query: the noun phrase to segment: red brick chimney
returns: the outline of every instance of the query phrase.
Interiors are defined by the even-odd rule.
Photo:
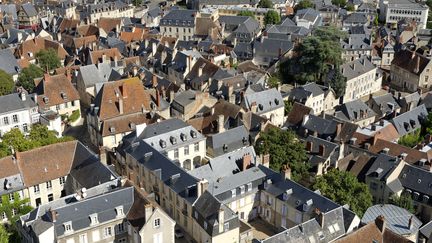
[[[252,159],[252,156],[250,154],[246,154],[243,156],[242,171],[244,171],[250,167]]]

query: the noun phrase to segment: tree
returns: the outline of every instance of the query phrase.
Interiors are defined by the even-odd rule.
[[[13,128],[8,132],[3,135],[2,139],[2,143],[6,146],[11,149],[13,148],[16,152],[17,151],[21,152],[29,150],[35,147],[32,142],[32,141],[28,140],[21,131],[17,128]]]
[[[268,86],[271,88],[275,88],[281,83],[280,79],[277,76],[273,76],[269,78],[267,82]]]
[[[278,24],[281,20],[280,16],[277,12],[273,10],[269,10],[265,15],[264,18],[264,22],[266,25],[271,24]]]
[[[242,11],[237,15],[240,16],[246,16],[255,18],[255,14],[253,12],[249,11]]]
[[[61,66],[60,58],[57,55],[56,51],[54,49],[50,48],[46,49],[48,50],[42,50],[36,53],[36,58],[38,61],[40,67],[44,70],[51,70],[57,68]]]
[[[142,2],[144,1],[141,0],[132,0],[132,4],[135,6],[141,6]]]
[[[414,204],[413,205],[413,200],[409,194],[407,193],[402,193],[401,196],[395,195],[394,195],[390,198],[390,202],[395,205],[405,209],[412,213],[415,213]]]
[[[295,102],[289,100],[285,100],[284,103],[284,115],[287,116],[291,111],[293,107],[293,103]]]
[[[312,1],[308,0],[302,0],[294,7],[296,12],[299,10],[308,8],[312,8],[314,7],[314,3],[313,5]]]
[[[338,66],[333,70],[333,74],[332,76],[328,81],[329,86],[335,91],[335,94],[337,98],[338,98],[344,95],[346,87],[346,79],[342,74],[339,67]]]
[[[372,196],[367,185],[363,183],[359,182],[357,178],[349,172],[341,171],[334,169],[332,169],[325,174],[317,178],[313,186],[313,190],[319,190],[323,195],[336,202],[342,205],[348,204],[351,210],[361,217],[364,213],[372,204]]]
[[[12,76],[6,73],[5,71],[1,70],[0,71],[0,96],[6,95],[12,93],[14,89],[14,82]]]
[[[8,243],[9,241],[9,234],[5,228],[4,225],[0,224],[0,243]]]
[[[309,164],[305,163],[307,158],[305,148],[303,143],[299,141],[295,133],[290,130],[282,130],[274,127],[260,133],[260,137],[254,146],[258,154],[270,154],[270,167],[276,171],[280,171],[283,166],[284,165],[288,164],[291,169],[293,180],[298,181],[303,177],[304,177],[308,174]]]
[[[29,201],[30,202],[28,198],[21,198],[18,192],[15,192],[11,195],[13,195],[13,199],[11,200],[9,196],[9,194],[2,195],[1,200],[2,198],[2,202],[0,205],[0,214],[5,214],[13,229],[15,227],[15,223],[19,218],[19,217],[28,213],[32,210],[32,208],[29,204]]]
[[[340,40],[346,37],[345,33],[333,27],[320,27],[313,32],[313,36],[306,37],[301,43],[294,48],[294,53],[293,57],[281,63],[280,68],[281,74],[284,80],[293,80],[299,83],[322,81],[323,74],[327,73],[333,67],[342,64],[342,49],[340,46]]]
[[[355,8],[353,4],[347,4],[345,8],[346,8],[346,10],[351,12],[356,10],[355,9]]]
[[[428,115],[423,124],[422,125],[422,134],[423,136],[427,134],[428,134],[432,135],[432,112],[430,113],[428,113]]]
[[[332,4],[338,6],[342,8],[345,7],[346,3],[347,5],[347,1],[345,0],[332,0],[332,2],[331,0]]]
[[[18,77],[17,86],[21,86],[25,89],[30,92],[34,89],[35,85],[34,83],[34,79],[39,78],[43,76],[44,72],[42,69],[37,66],[33,64],[30,64],[29,67],[23,68],[21,72]]]
[[[407,134],[399,138],[398,143],[398,144],[411,148],[415,147],[417,144],[423,140],[423,136],[421,136],[420,131],[420,129],[419,129],[415,131],[415,132]]]
[[[263,8],[273,8],[273,2],[270,0],[260,0],[259,4],[258,2],[258,7]]]

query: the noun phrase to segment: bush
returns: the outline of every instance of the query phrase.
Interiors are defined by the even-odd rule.
[[[398,144],[403,145],[407,147],[412,148],[422,141],[423,139],[420,133],[420,128],[413,133],[404,135],[398,140]]]
[[[74,110],[70,116],[69,117],[69,121],[73,122],[77,121],[80,117],[80,111],[78,110]]]

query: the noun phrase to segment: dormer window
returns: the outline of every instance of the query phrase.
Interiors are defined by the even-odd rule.
[[[159,142],[161,147],[164,148],[166,147],[166,142],[165,141],[161,139],[160,142]]]
[[[187,139],[187,138],[186,134],[182,133],[181,132],[180,137],[183,142],[188,140]]]
[[[98,221],[98,216],[96,212],[95,214],[91,214],[89,215],[90,219],[90,224],[93,225],[100,223]]]
[[[116,210],[117,217],[125,216],[124,215],[123,206],[118,206],[120,207],[116,207],[115,211]]]
[[[170,138],[170,142],[174,145],[178,142],[177,141],[175,137],[171,136]]]
[[[70,233],[72,233],[73,232],[72,225],[71,221],[67,222],[66,222],[62,225],[64,225],[65,233],[65,234]]]
[[[192,129],[190,133],[192,138],[196,138],[197,137],[197,133],[193,130]]]

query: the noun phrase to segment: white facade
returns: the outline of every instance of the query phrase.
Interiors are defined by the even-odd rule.
[[[19,128],[22,132],[26,134],[30,129],[32,124],[39,122],[39,115],[38,108],[35,103],[33,107],[24,107],[20,109],[14,110],[10,110],[6,112],[0,114],[0,137],[11,130],[13,128]],[[34,101],[26,101],[26,99],[30,99],[30,97],[25,98],[26,94],[24,96],[17,94],[12,94],[8,97],[15,98],[11,96],[19,96],[21,97],[14,102],[30,103]]]
[[[392,24],[395,25],[399,21],[403,19],[414,20],[417,22],[419,29],[425,29],[427,24],[428,14],[429,8],[425,5],[413,1],[407,0],[399,0],[395,1],[381,0],[380,3],[380,19],[384,21],[388,24]]]

